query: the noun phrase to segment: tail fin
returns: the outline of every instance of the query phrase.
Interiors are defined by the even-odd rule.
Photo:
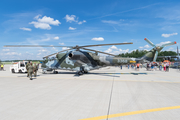
[[[154,45],[151,41],[146,38],[144,40],[149,43],[152,47],[155,47],[147,53],[142,57],[140,58],[143,59],[150,61],[156,62],[156,61],[158,54],[164,47],[176,44],[176,42],[172,42],[163,44],[164,45],[158,46]]]

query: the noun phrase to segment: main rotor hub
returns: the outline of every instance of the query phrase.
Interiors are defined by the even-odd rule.
[[[77,52],[78,51],[80,47],[77,45],[74,47],[73,48],[74,50],[75,48]]]

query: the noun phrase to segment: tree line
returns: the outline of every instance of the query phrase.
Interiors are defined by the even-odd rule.
[[[146,50],[137,50],[139,49],[136,50],[129,53],[127,53],[129,52],[120,54],[117,56],[126,57],[130,57],[131,59],[131,57],[135,58],[139,58],[143,56],[147,53],[149,52]],[[175,56],[178,54],[176,52],[172,51],[160,51],[158,55],[159,56]],[[163,59],[158,58],[157,61],[163,61]],[[169,60],[172,61],[174,61],[174,59]]]

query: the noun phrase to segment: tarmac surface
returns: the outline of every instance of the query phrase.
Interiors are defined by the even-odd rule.
[[[169,72],[157,71],[147,71],[143,68],[137,71],[123,67],[122,71],[119,67],[107,67],[95,70],[81,76],[75,75],[75,72],[72,72],[59,70],[59,74],[42,74],[38,71],[38,77],[30,81],[26,74],[18,73],[13,74],[9,70],[10,65],[5,65],[5,71],[0,71],[0,119],[3,120],[180,120],[180,71],[171,68]]]

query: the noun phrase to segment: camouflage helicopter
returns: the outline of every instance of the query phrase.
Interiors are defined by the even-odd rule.
[[[79,46],[77,45],[73,47],[69,46],[65,46],[68,47],[69,47],[69,49],[63,50],[53,54],[43,57],[44,61],[41,67],[44,73],[48,71],[54,71],[54,73],[59,73],[55,70],[59,69],[64,70],[76,71],[79,75],[86,73],[91,70],[98,69],[105,66],[113,66],[129,64],[136,63],[146,63],[150,61],[156,61],[157,56],[159,51],[163,49],[163,47],[171,45],[176,44],[176,42],[172,42],[161,46],[156,46],[146,38],[143,40],[146,40],[150,45],[154,47],[152,50],[151,50],[146,54],[140,58],[131,58],[119,57],[115,55],[108,53],[91,49],[86,48],[89,47],[101,46],[114,45],[118,45],[133,44],[131,43],[123,43],[103,44],[91,45]],[[34,45],[7,45],[3,47],[66,47],[64,46],[60,46]],[[109,55],[110,56],[99,56],[98,53]],[[54,56],[52,55],[56,55],[56,57],[49,58],[50,56]],[[85,51],[83,51],[79,49],[87,50]],[[67,53],[62,53],[65,52]]]

